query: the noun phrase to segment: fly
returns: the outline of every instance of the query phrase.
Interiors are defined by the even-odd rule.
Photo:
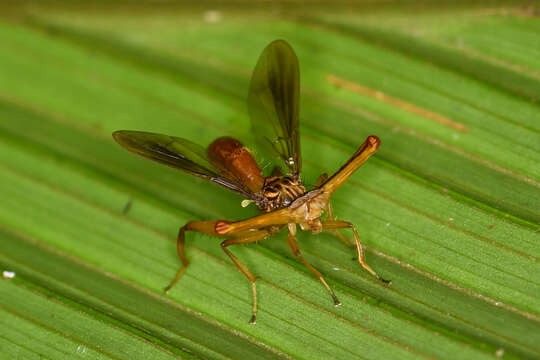
[[[230,246],[261,241],[284,228],[288,229],[287,242],[296,257],[319,279],[331,296],[335,306],[342,305],[319,271],[310,265],[301,254],[296,238],[297,225],[304,231],[310,230],[314,233],[331,230],[342,242],[356,249],[360,265],[379,280],[388,284],[364,261],[364,253],[356,227],[351,222],[335,220],[329,198],[381,145],[378,137],[370,135],[348,161],[333,175],[322,174],[310,191],[301,182],[301,155],[298,125],[299,119],[299,67],[297,57],[289,44],[281,39],[269,44],[263,51],[253,72],[248,95],[248,108],[258,149],[266,159],[276,159],[271,175],[265,176],[249,150],[239,141],[230,137],[221,137],[213,141],[206,149],[186,139],[155,133],[122,130],[113,133],[114,139],[128,151],[216,183],[238,193],[244,197],[242,207],[254,202],[261,211],[261,215],[238,221],[217,220],[207,221],[190,221],[178,230],[177,249],[182,266],[164,292],[169,291],[183,275],[189,264],[184,252],[185,232],[190,231],[226,238],[221,243],[221,248],[252,284],[252,315],[249,323],[255,324],[257,311],[256,278],[251,272],[230,250]],[[354,239],[354,245],[340,233],[337,229],[351,229]],[[322,219],[323,212],[327,216]]]

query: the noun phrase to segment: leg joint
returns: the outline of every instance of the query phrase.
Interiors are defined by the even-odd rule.
[[[219,235],[225,234],[229,229],[230,227],[230,223],[222,220],[220,220],[215,223],[215,232]]]

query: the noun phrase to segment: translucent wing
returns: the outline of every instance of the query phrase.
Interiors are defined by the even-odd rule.
[[[121,130],[113,133],[114,139],[127,150],[136,154],[186,172],[198,177],[206,179],[239,193],[248,198],[252,199],[252,193],[242,185],[224,177],[220,173],[211,163],[205,149],[201,146],[185,139],[166,135],[146,132]]]
[[[253,73],[249,90],[248,101],[249,112],[258,147],[267,160],[271,160],[277,164],[287,173],[299,178],[301,167],[301,158],[298,126],[299,116],[299,67],[297,57],[289,44],[282,40],[275,40],[265,48],[260,57]],[[274,161],[276,158],[280,158],[279,163]]]

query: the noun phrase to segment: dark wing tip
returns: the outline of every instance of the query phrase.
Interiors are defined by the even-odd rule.
[[[288,48],[292,50],[292,46],[285,40],[281,39],[276,39],[266,46],[269,47],[284,47]]]
[[[280,39],[273,41],[267,45],[263,53],[268,52],[268,54],[274,54],[270,56],[280,56],[279,54],[284,54],[282,56],[286,56],[290,58],[290,59],[294,59],[296,64],[298,63],[297,57],[292,47],[287,41]]]
[[[121,144],[129,137],[129,133],[132,133],[132,131],[126,130],[120,130],[113,132],[112,135],[116,142],[117,142],[120,144]]]
[[[124,130],[119,130],[112,133],[114,140],[119,144],[128,150],[133,151],[133,148],[140,147],[145,144],[149,136],[156,135],[156,134],[145,132],[140,131]]]

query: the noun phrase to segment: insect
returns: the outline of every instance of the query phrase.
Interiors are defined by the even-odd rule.
[[[220,247],[252,284],[252,315],[249,323],[255,324],[257,311],[256,277],[230,250],[230,246],[261,241],[284,228],[288,230],[287,243],[294,254],[321,282],[332,297],[335,306],[342,305],[319,271],[309,264],[301,254],[296,238],[297,224],[303,230],[310,230],[314,233],[330,230],[343,242],[356,249],[360,265],[371,274],[384,283],[390,283],[378,275],[364,260],[363,250],[356,227],[351,222],[335,220],[329,198],[379,147],[380,141],[378,137],[370,135],[348,161],[333,175],[322,174],[310,191],[301,182],[301,152],[298,126],[299,118],[299,67],[297,57],[289,44],[281,39],[269,44],[263,51],[253,72],[248,95],[248,108],[259,152],[264,156],[275,161],[275,166],[269,175],[265,176],[249,150],[239,141],[230,137],[221,137],[213,141],[206,149],[186,139],[155,133],[122,130],[113,133],[114,139],[127,150],[139,155],[208,180],[238,193],[244,197],[242,207],[254,202],[261,211],[261,215],[238,221],[217,220],[205,221],[191,221],[180,228],[177,238],[177,252],[182,265],[175,277],[165,289],[167,293],[177,282],[188,268],[189,262],[184,253],[185,234],[189,231],[225,238]],[[354,245],[340,233],[337,229],[351,229],[354,239]]]

